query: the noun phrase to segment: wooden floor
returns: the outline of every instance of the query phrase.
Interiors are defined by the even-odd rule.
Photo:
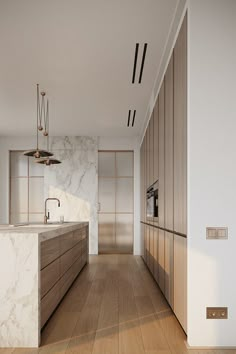
[[[212,353],[217,354],[236,353],[232,350],[187,350],[184,343],[186,337],[179,324],[169,307],[152,277],[140,257],[124,255],[101,255],[90,257],[90,264],[86,266],[43,331],[41,349],[1,349],[0,354],[17,353],[45,353],[111,354],[179,354],[186,353],[203,354]]]

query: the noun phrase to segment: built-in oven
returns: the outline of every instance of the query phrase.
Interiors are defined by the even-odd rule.
[[[147,190],[146,197],[146,215],[147,219],[149,219],[157,221],[158,219],[158,181],[155,182],[155,183],[150,186]]]

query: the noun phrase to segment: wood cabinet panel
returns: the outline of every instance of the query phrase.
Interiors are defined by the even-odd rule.
[[[173,100],[173,85],[174,87],[173,78],[173,53],[172,55],[166,72],[165,79],[165,228],[173,231],[174,221],[174,123]]]
[[[64,273],[59,282],[60,292],[60,296],[59,294],[60,300],[61,300],[68,290],[76,276],[75,277],[74,267],[72,266],[65,272],[67,273]]]
[[[44,297],[41,301],[41,329],[57,306],[60,300],[60,289],[59,282],[57,282],[54,286]]]
[[[187,239],[183,237],[174,235],[174,311],[177,317],[185,331],[187,331]]]
[[[159,277],[159,286],[163,293],[165,293],[165,233],[164,231],[159,229],[159,236],[158,251],[158,255],[159,263],[158,261],[159,267],[158,271]]]
[[[187,20],[185,16],[174,50],[174,230],[186,234],[187,232]]]
[[[65,253],[60,257],[60,273],[61,275],[65,273],[72,265],[76,260],[78,257],[82,256],[82,240],[78,243],[72,248]]]
[[[143,258],[146,264],[147,264],[147,233],[146,231],[147,225],[144,225],[144,245]]]
[[[149,268],[152,274],[154,274],[154,228],[150,226],[149,229],[149,258],[150,256],[149,261]]]
[[[150,265],[150,251],[149,236],[149,227],[150,226],[146,225],[146,231],[145,229],[146,233],[146,263],[149,269]]]
[[[174,299],[173,300],[174,293],[174,263],[174,243],[173,234],[168,232],[165,232],[165,296],[168,302],[173,309],[173,305]]]
[[[152,113],[149,124],[149,149],[150,153],[149,154],[149,185],[152,185],[154,182],[154,114]]]
[[[45,296],[45,295],[55,284],[59,279],[60,275],[60,258],[57,258],[56,260],[51,263],[40,272],[41,278],[41,298]]]
[[[62,254],[66,252],[66,251],[70,249],[75,245],[76,241],[74,234],[74,232],[70,232],[60,236],[60,254]]]
[[[153,238],[154,256],[154,271],[153,275],[158,284],[159,280],[158,271],[159,269],[158,262],[159,262],[158,258],[159,246],[159,239],[158,230],[157,228],[153,228]]]
[[[150,185],[150,176],[149,172],[150,170],[150,139],[150,133],[149,135],[150,130],[150,126],[149,123],[146,132],[146,190]]]
[[[55,237],[55,238],[43,241],[40,246],[41,252],[41,269],[42,269],[55,260],[60,254],[60,242],[59,244],[60,239],[59,237]]]
[[[154,122],[153,126],[154,136],[153,150],[154,149],[153,156],[154,162],[153,160],[154,166],[154,182],[158,180],[159,176],[158,172],[159,158],[159,100],[157,99],[154,109]]]
[[[158,193],[159,217],[158,215],[159,226],[164,227],[165,217],[164,219],[165,213],[165,199],[164,201],[165,195],[165,173],[164,169],[165,165],[165,131],[165,112],[164,101],[165,97],[164,94],[165,94],[164,90],[165,86],[163,81],[160,91],[159,96],[159,189]]]
[[[43,297],[41,301],[41,327],[44,325],[56,307],[71,285],[74,280],[88,260],[88,228],[87,226],[75,232],[71,232],[50,240],[42,242],[41,249],[41,261],[43,265],[47,264],[41,271],[41,297]]]

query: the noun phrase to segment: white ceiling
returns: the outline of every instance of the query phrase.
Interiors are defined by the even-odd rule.
[[[47,92],[50,102],[50,116],[51,134],[56,135],[138,136],[141,130],[167,38],[178,0],[20,0],[0,0],[0,136],[31,135],[35,134],[36,100],[36,82]],[[139,72],[143,46],[146,41],[148,45],[143,75],[142,84],[131,84],[135,46],[136,42],[140,43],[139,57],[136,78]],[[137,109],[136,119],[134,128],[127,128],[128,109]]]

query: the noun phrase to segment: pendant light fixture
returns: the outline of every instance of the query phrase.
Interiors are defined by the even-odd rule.
[[[46,111],[46,115],[44,117],[44,130],[43,134],[46,138],[47,136],[47,148],[49,151],[49,103],[47,99]],[[47,166],[49,166],[53,164],[58,164],[62,162],[52,157],[48,156],[43,158],[37,159],[36,159],[35,163],[43,164]],[[41,125],[41,122],[40,123]]]
[[[34,157],[37,159],[44,157],[49,157],[54,155],[50,152],[46,150],[39,149],[39,144],[38,133],[39,131],[43,131],[43,136],[48,136],[48,122],[49,118],[48,105],[48,100],[47,103],[47,107],[45,107],[45,98],[46,94],[43,90],[40,94],[41,94],[41,100],[40,102],[39,88],[39,84],[37,84],[37,123],[36,127],[37,135],[36,145],[36,149],[28,150],[23,153],[25,156]],[[44,119],[44,132],[43,129],[43,121]]]

